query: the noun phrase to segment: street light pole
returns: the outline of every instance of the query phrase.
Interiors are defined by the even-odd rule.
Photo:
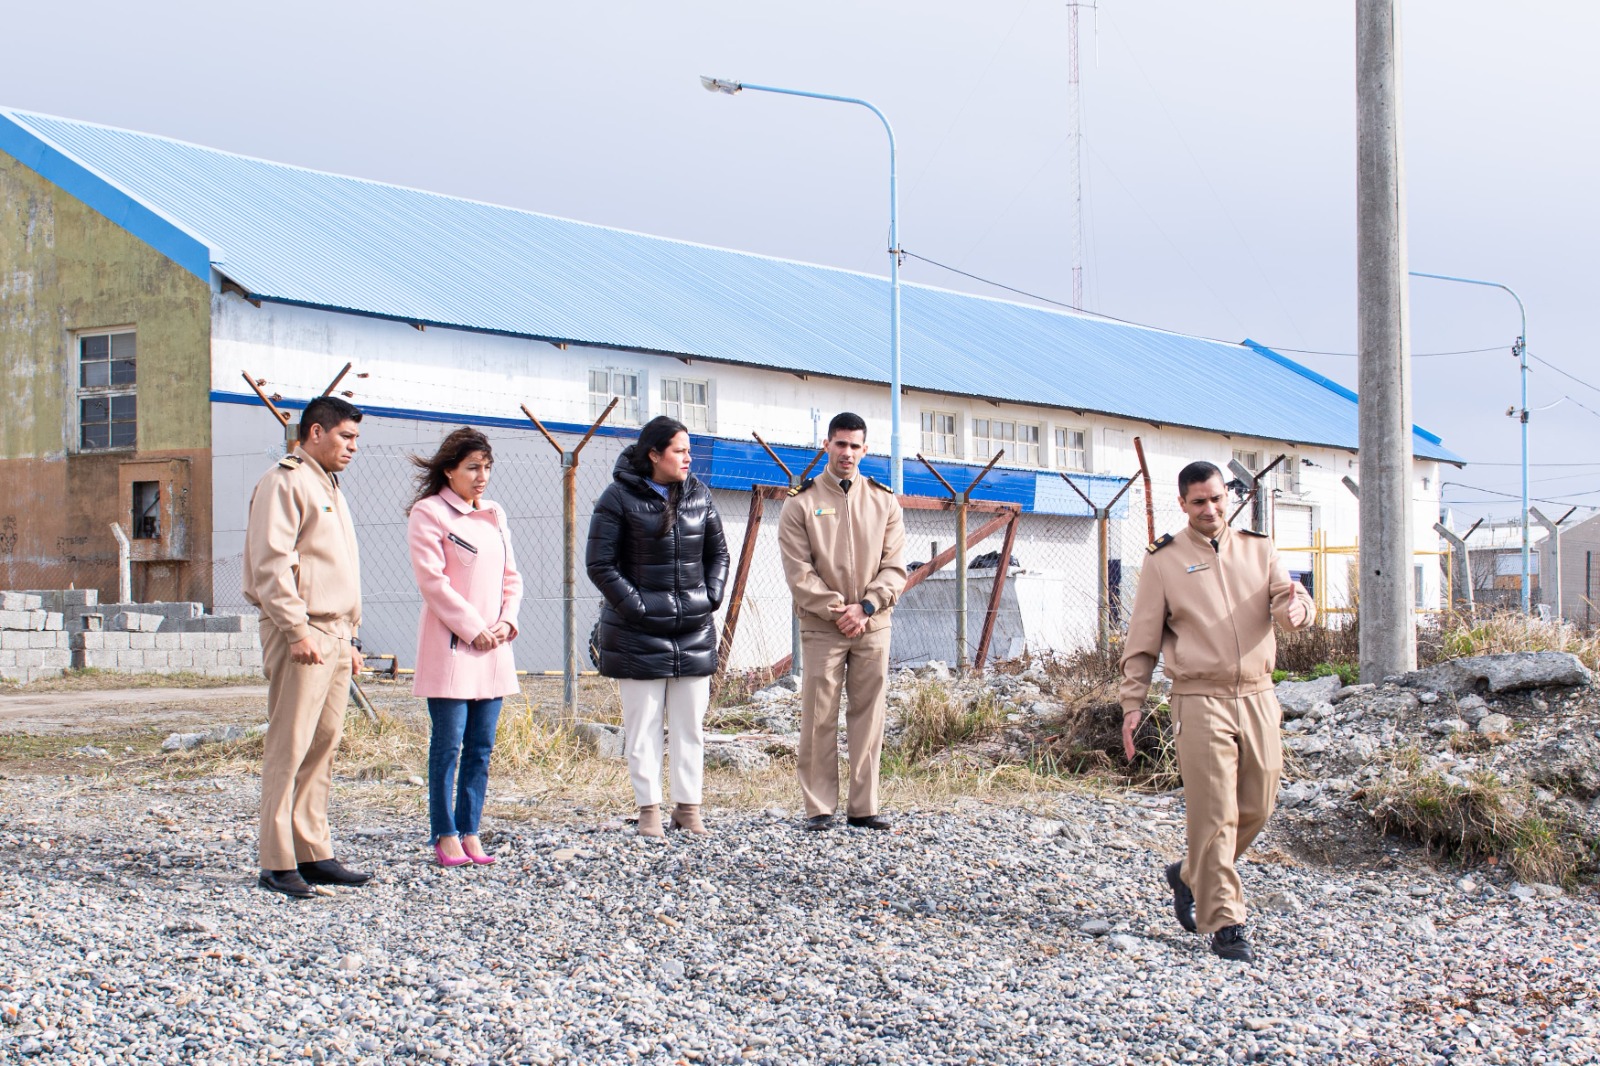
[[[1522,611],[1526,614],[1531,610],[1530,580],[1531,564],[1529,507],[1529,478],[1527,374],[1526,315],[1524,306],[1518,294],[1508,286],[1497,282],[1454,276],[1411,271],[1410,276],[1503,289],[1517,302],[1521,321],[1520,332],[1514,347],[1519,363],[1521,401],[1519,411],[1521,446],[1521,509],[1522,555],[1520,599]]]
[[[890,215],[889,222],[890,288],[890,342],[891,426],[890,459],[891,487],[897,495],[903,492],[901,413],[901,306],[899,272],[901,253],[898,235],[898,198],[896,144],[892,126],[882,111],[866,100],[837,95],[775,87],[701,76],[701,84],[708,91],[733,95],[743,90],[772,93],[859,105],[868,109],[880,119],[888,135]]]

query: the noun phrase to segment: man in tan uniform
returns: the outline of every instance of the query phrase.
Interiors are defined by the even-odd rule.
[[[798,752],[798,776],[807,811],[807,830],[830,828],[839,797],[838,726],[841,686],[849,699],[846,718],[850,768],[846,821],[855,828],[888,829],[889,821],[878,813],[879,764],[884,732],[892,609],[906,585],[902,510],[891,489],[857,472],[866,448],[866,424],[858,415],[845,411],[829,423],[826,470],[790,492],[780,515],[779,546],[801,631],[802,669],[802,719]]]
[[[1310,625],[1316,611],[1305,587],[1291,580],[1269,537],[1256,532],[1228,528],[1227,491],[1219,468],[1196,461],[1179,474],[1180,504],[1190,522],[1178,535],[1165,535],[1150,545],[1135,600],[1121,663],[1124,750],[1132,761],[1135,736],[1158,655],[1172,684],[1170,707],[1187,809],[1187,857],[1165,870],[1177,918],[1187,931],[1210,933],[1212,951],[1235,961],[1254,961],[1245,930],[1246,909],[1235,862],[1262,829],[1275,804],[1282,764],[1280,740],[1281,711],[1273,690],[1275,651],[1274,622],[1290,631]]]
[[[337,478],[355,455],[362,413],[337,397],[319,397],[307,405],[301,420],[298,446],[261,477],[251,498],[243,562],[245,598],[260,609],[264,671],[269,682],[269,714],[262,770],[259,859],[261,887],[296,898],[312,898],[315,884],[361,885],[372,875],[350,870],[334,859],[327,821],[332,759],[340,740],[352,672],[360,670],[360,577],[355,530]]]

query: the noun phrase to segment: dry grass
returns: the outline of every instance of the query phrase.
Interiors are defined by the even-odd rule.
[[[1473,616],[1462,613],[1448,615],[1437,625],[1419,633],[1418,662],[1428,663],[1479,655],[1521,652],[1561,651],[1575,654],[1590,670],[1600,670],[1600,632],[1584,633],[1571,623],[1559,620],[1545,620],[1515,611],[1501,611]]]
[[[924,681],[918,683],[901,710],[902,732],[899,749],[908,763],[920,762],[957,745],[986,738],[998,732],[1006,721],[999,699],[989,692],[967,697],[945,684],[935,681]]]
[[[1305,629],[1293,632],[1277,631],[1276,669],[1300,676],[1323,676],[1315,673],[1321,667],[1328,673],[1338,672],[1349,684],[1354,682],[1356,665],[1359,661],[1359,626],[1352,615],[1349,620],[1336,627],[1326,625],[1320,620]]]
[[[1436,770],[1425,769],[1421,754],[1412,747],[1397,753],[1385,778],[1358,795],[1362,803],[1381,830],[1415,840],[1433,852],[1461,862],[1484,862],[1504,865],[1522,880],[1558,884],[1568,881],[1590,857],[1580,838],[1568,831],[1557,816],[1540,810],[1529,786],[1509,786],[1487,771],[1453,781]]]

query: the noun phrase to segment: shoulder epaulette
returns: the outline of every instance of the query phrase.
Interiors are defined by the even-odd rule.
[[[1237,532],[1248,536],[1266,539],[1269,537],[1267,533],[1247,528],[1238,530]]]
[[[1147,552],[1152,554],[1173,543],[1174,537],[1170,534],[1164,534],[1156,540],[1148,545]]]
[[[869,476],[868,475],[867,481],[875,487],[883,491],[893,494],[893,489],[889,486],[884,484]]]
[[[796,496],[812,487],[815,482],[815,478],[808,478],[799,485],[790,489],[787,494],[790,497]]]
[[[296,454],[287,454],[277,462],[277,466],[292,470],[300,468],[304,464],[304,459],[300,456]]]

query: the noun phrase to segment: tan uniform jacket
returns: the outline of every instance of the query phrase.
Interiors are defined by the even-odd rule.
[[[779,519],[779,544],[785,573],[803,631],[836,630],[837,615],[828,608],[866,601],[875,607],[867,626],[868,633],[889,626],[892,610],[907,582],[904,554],[905,537],[901,505],[889,489],[865,476],[857,476],[847,494],[832,473],[826,470],[786,499]]]
[[[1216,546],[1188,525],[1164,544],[1152,545],[1140,578],[1122,658],[1121,706],[1126,711],[1142,708],[1159,654],[1176,695],[1243,696],[1271,689],[1276,649],[1272,622],[1292,631],[1309,625],[1315,616],[1314,603],[1302,584],[1291,580],[1270,538],[1253,532],[1224,529]]]
[[[298,448],[263,475],[251,496],[243,560],[244,597],[292,643],[306,639],[312,627],[337,637],[355,637],[361,618],[359,561],[356,536],[347,503],[334,478]]]

